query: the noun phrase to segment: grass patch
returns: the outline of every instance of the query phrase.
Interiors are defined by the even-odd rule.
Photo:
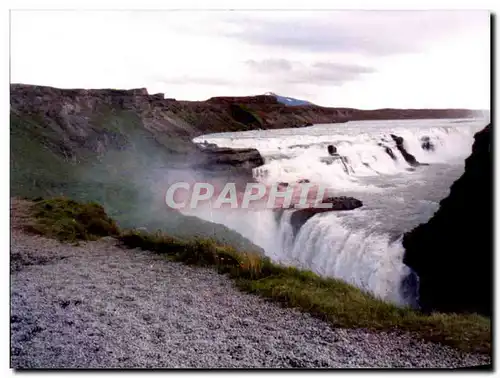
[[[34,203],[31,210],[34,218],[34,223],[28,226],[28,230],[44,235],[55,238],[61,241],[76,242],[79,240],[95,240],[101,237],[108,236],[119,236],[119,231],[117,225],[112,219],[108,217],[103,207],[98,204],[92,202],[86,203],[79,203],[70,199],[64,198],[57,198],[53,199],[40,200]]]
[[[245,273],[245,277],[256,277],[261,268],[262,260],[257,252],[245,253],[240,253],[230,246],[218,244],[215,240],[202,238],[194,238],[188,241],[166,235],[160,232],[155,233],[151,233],[135,231],[125,231],[118,237],[122,244],[130,248],[138,248],[151,251],[169,256],[173,261],[181,261],[190,265],[207,266],[214,266],[218,268],[220,272]]]
[[[311,272],[275,264],[270,259],[255,252],[242,252],[212,239],[198,238],[187,240],[169,236],[159,231],[155,233],[133,230],[120,231],[113,220],[108,217],[102,207],[95,203],[82,204],[66,198],[56,198],[47,200],[39,200],[32,205],[32,214],[35,220],[33,227],[36,232],[64,241],[93,240],[103,236],[116,236],[123,246],[152,251],[166,256],[170,259],[188,264],[215,268],[220,273],[227,274],[241,290],[259,295],[289,307],[297,308],[331,323],[337,327],[403,332],[409,332],[424,340],[442,343],[464,351],[491,354],[491,319],[474,314],[445,314],[439,313],[427,314],[407,308],[401,308],[381,300],[368,293],[337,279],[321,277]]]
[[[89,124],[83,122],[83,117],[74,115],[79,119],[65,119],[47,115],[42,111],[34,113],[11,111],[10,134],[10,179],[11,197],[35,198],[41,196],[45,198],[65,197],[81,202],[95,202],[101,204],[120,228],[130,228],[145,227],[149,230],[161,229],[172,235],[190,238],[193,234],[203,237],[213,236],[222,243],[229,243],[239,249],[254,250],[259,248],[238,233],[220,224],[205,221],[193,216],[184,215],[174,211],[168,211],[163,199],[158,199],[161,182],[171,174],[175,175],[177,162],[186,162],[185,151],[197,149],[189,139],[166,133],[164,129],[145,128],[142,118],[132,111],[102,104],[95,109],[83,112]],[[87,138],[79,137],[72,126],[74,121],[88,132]],[[68,225],[64,225],[63,229],[68,229]]]
[[[174,260],[202,266],[213,266],[221,273],[226,273],[235,280],[238,287],[244,291],[257,294],[287,306],[300,309],[329,322],[338,327],[351,328],[363,328],[371,330],[398,331],[409,332],[425,340],[441,343],[465,351],[489,354],[491,350],[491,323],[489,318],[473,314],[426,314],[407,308],[401,308],[381,300],[357,288],[339,280],[321,277],[313,273],[275,264],[268,258],[255,253],[239,252],[229,246],[222,246],[209,239],[198,239],[191,241],[184,241],[159,233],[154,234],[134,231],[128,231],[121,234],[119,238],[123,245],[133,248],[139,248],[165,254]]]

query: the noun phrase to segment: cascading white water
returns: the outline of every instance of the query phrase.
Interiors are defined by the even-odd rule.
[[[279,261],[312,270],[321,275],[340,278],[374,294],[383,299],[400,304],[408,303],[411,298],[405,298],[400,289],[400,279],[411,272],[402,262],[402,247],[400,241],[389,242],[391,236],[368,229],[351,229],[342,223],[342,218],[334,213],[323,213],[313,217],[304,224],[294,238],[289,228],[284,227],[282,238],[284,242],[283,246],[287,253],[277,258]]]
[[[247,211],[242,217],[242,210],[220,211],[195,210],[193,215],[228,226],[262,247],[273,260],[311,270],[321,275],[339,278],[373,293],[381,298],[399,304],[410,304],[415,299],[401,291],[401,280],[411,272],[402,262],[404,251],[399,236],[419,223],[427,221],[437,207],[437,202],[447,194],[449,186],[463,172],[463,161],[470,153],[474,134],[486,125],[486,120],[407,120],[403,121],[367,121],[328,125],[319,125],[298,129],[267,130],[209,135],[197,138],[195,142],[207,141],[222,147],[256,147],[265,159],[265,165],[256,169],[256,175],[260,181],[270,184],[278,182],[295,182],[300,179],[308,179],[312,182],[326,184],[332,188],[331,195],[348,195],[363,200],[364,206],[353,211],[331,212],[316,215],[303,224],[295,236],[290,221],[292,210],[287,211],[278,219],[273,211]],[[405,149],[421,163],[429,163],[430,167],[419,167],[413,171],[397,148],[391,134],[403,137]],[[347,158],[347,168],[340,160],[328,161],[327,147],[330,143],[336,147],[338,154]],[[422,148],[422,137],[428,137],[435,149],[430,151]],[[397,158],[392,160],[385,148],[389,147]]]

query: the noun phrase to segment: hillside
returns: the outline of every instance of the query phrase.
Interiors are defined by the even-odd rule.
[[[163,94],[149,95],[146,89],[119,90],[105,89],[88,90],[80,89],[60,89],[49,87],[18,84],[11,84],[11,107],[13,111],[38,111],[43,109],[46,117],[55,117],[58,111],[62,117],[69,118],[82,112],[103,110],[105,106],[136,111],[143,119],[145,128],[157,135],[190,138],[206,133],[232,131],[242,131],[255,128],[270,129],[275,128],[300,127],[308,123],[331,123],[367,119],[452,118],[463,118],[471,115],[471,111],[466,109],[388,109],[364,110],[349,108],[330,108],[313,105],[306,105],[298,107],[283,105],[274,95],[267,95],[243,97],[214,97],[204,101],[179,101],[172,99],[165,99]]]
[[[300,127],[306,124],[340,122],[357,119],[451,117],[464,117],[470,113],[466,110],[395,110],[365,111],[353,109],[327,108],[311,105],[296,107],[285,106],[272,96],[236,97],[218,97],[196,102],[165,99],[163,94],[149,95],[146,89],[119,90],[107,89],[88,90],[80,89],[65,89],[19,84],[11,84],[10,89],[11,195],[30,197],[64,195],[80,200],[93,200],[103,204],[109,213],[124,227],[145,227],[153,229],[161,228],[177,235],[190,236],[194,233],[205,236],[212,235],[238,245],[242,240],[239,235],[222,226],[211,224],[167,210],[164,205],[164,194],[168,182],[177,180],[181,177],[197,175],[203,178],[208,172],[199,170],[200,151],[190,140],[205,133],[291,127]],[[224,169],[215,174],[225,180],[238,179],[249,172],[239,168]]]
[[[187,297],[193,312],[177,314],[174,318],[195,320],[196,327],[178,336],[186,341],[201,329],[212,329],[214,322],[202,323],[211,310],[218,325],[225,307],[230,315],[243,308],[238,321],[247,337],[237,341],[235,355],[248,340],[255,340],[259,329],[268,335],[269,318],[284,319],[288,313],[257,303],[255,294],[246,298],[252,302],[242,302],[227,280],[181,268],[169,259],[204,265],[221,262],[212,268],[231,274],[236,285],[241,289],[307,312],[338,327],[355,328],[352,340],[341,330],[324,362],[304,358],[282,361],[280,353],[261,353],[257,360],[241,359],[250,366],[318,366],[352,366],[353,357],[360,356],[358,366],[459,366],[489,363],[489,355],[464,355],[464,351],[491,353],[490,320],[473,315],[437,314],[428,315],[394,307],[337,280],[321,278],[294,268],[281,267],[262,257],[260,248],[227,227],[169,210],[165,204],[164,194],[169,183],[183,180],[212,180],[248,182],[250,167],[262,165],[262,158],[256,149],[239,150],[194,145],[192,138],[206,133],[302,125],[308,122],[344,121],[361,117],[457,117],[467,115],[467,111],[382,110],[378,113],[347,109],[322,108],[317,106],[290,107],[280,104],[271,96],[239,97],[218,97],[202,102],[177,101],[160,95],[149,95],[145,89],[125,90],[73,90],[23,85],[11,85],[10,160],[11,197],[44,197],[65,196],[80,202],[94,201],[102,205],[76,203],[65,199],[35,200],[30,219],[21,199],[11,199],[12,223],[11,279],[15,280],[11,320],[13,364],[19,367],[103,366],[108,360],[115,366],[179,366],[179,361],[186,361],[183,346],[177,343],[169,350],[156,349],[162,342],[141,343],[158,327],[168,329],[161,319],[150,327],[151,315],[131,311],[131,301],[140,309],[151,308],[151,303],[161,304],[157,314],[168,313],[174,305],[184,309]],[[130,247],[165,253],[156,260],[136,250],[128,252],[111,244],[110,239],[86,243],[84,247],[50,243],[48,239],[25,234],[29,230],[49,236],[100,235],[105,227],[114,235],[119,231],[121,242]],[[317,334],[316,322],[310,323],[293,322],[278,332],[286,339],[292,330],[300,330],[297,338],[310,337],[302,332],[306,328]],[[95,325],[104,325],[101,304],[119,306],[108,315],[110,329],[97,336]],[[109,347],[117,326],[131,331],[116,347]],[[213,358],[228,351],[205,353],[214,366],[233,366]],[[458,347],[460,352],[428,342],[421,343],[422,339]],[[170,279],[185,286],[166,291],[161,285],[171,286]],[[206,360],[189,360],[189,366],[207,366]],[[230,321],[226,338],[234,340],[234,325]],[[198,346],[186,345],[186,353],[199,354]],[[16,230],[16,221],[27,220],[24,231]],[[160,296],[168,292],[181,295],[160,301]],[[96,282],[104,282],[101,292],[96,294]],[[259,312],[253,321],[247,309]],[[210,332],[203,340],[203,345],[214,337]],[[177,332],[184,323],[174,324],[173,331]],[[255,330],[248,328],[248,319],[255,324]],[[313,339],[314,348],[325,344]],[[145,319],[136,329],[137,317]],[[128,232],[129,227],[147,229]],[[374,357],[373,350],[382,350],[381,354]],[[139,336],[140,345],[131,344]],[[170,353],[180,352],[178,360]],[[303,348],[309,343],[294,343]],[[243,255],[227,253],[239,250]],[[85,356],[76,363],[75,356]],[[81,274],[82,267],[91,273]]]
[[[162,111],[156,104],[159,98],[138,90],[129,91],[107,90],[90,91],[78,90],[61,90],[43,87],[12,85],[10,133],[11,196],[38,197],[66,196],[79,200],[91,200],[103,204],[109,213],[114,216],[122,227],[144,227],[151,231],[162,229],[180,237],[204,236],[212,237],[235,246],[261,250],[247,240],[224,226],[207,222],[169,210],[164,203],[164,197],[168,182],[178,180],[182,175],[191,174],[189,168],[200,154],[190,138],[201,133],[188,123],[172,116],[172,112]]]

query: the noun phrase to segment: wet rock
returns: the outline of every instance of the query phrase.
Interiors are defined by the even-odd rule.
[[[342,197],[330,197],[325,199],[320,203],[328,203],[333,205],[328,208],[324,208],[314,207],[296,210],[293,213],[290,219],[291,224],[293,229],[293,234],[296,235],[300,228],[304,224],[312,217],[316,214],[321,213],[332,211],[353,210],[362,206],[363,205],[362,201],[352,197],[340,196]]]
[[[392,160],[396,161],[397,159],[396,155],[394,153],[390,147],[386,146],[381,143],[378,143],[379,146],[383,147],[384,151],[390,156]]]
[[[289,183],[283,182],[279,182],[277,187],[278,191],[282,191],[286,190],[289,186]]]
[[[400,290],[402,297],[406,299],[407,303],[412,307],[415,308],[419,307],[418,293],[419,285],[419,278],[417,274],[412,270],[409,274],[404,277],[401,283]]]
[[[435,145],[431,142],[430,137],[426,136],[423,136],[420,140],[422,149],[429,151],[434,151],[435,149]]]
[[[210,143],[205,140],[201,143],[197,144],[197,146],[203,150],[206,149],[213,149],[218,148],[217,144],[211,143]]]
[[[198,154],[198,163],[193,166],[200,168],[208,169],[227,166],[251,169],[264,165],[264,160],[258,150],[252,148],[242,149],[238,149],[215,147],[204,145],[200,150],[200,154]]]
[[[391,148],[387,147],[385,147],[385,151],[393,160],[397,160],[397,158]]]
[[[417,166],[421,165],[412,154],[411,154],[407,152],[404,146],[404,140],[402,137],[392,134],[390,134],[392,138],[395,142],[398,149],[407,163],[412,166]]]
[[[328,153],[332,156],[338,155],[337,154],[337,149],[336,147],[332,145],[328,145],[327,150],[328,148]]]
[[[476,312],[489,316],[492,311],[492,290],[493,282],[492,271],[493,261],[492,257],[493,237],[492,229],[493,219],[492,203],[493,167],[491,126],[489,125],[475,135],[472,153],[465,161],[465,170],[462,176],[451,185],[449,196],[440,202],[440,208],[428,222],[420,225],[404,235],[403,244],[405,251],[403,262],[419,275],[419,303],[424,311],[457,312]]]

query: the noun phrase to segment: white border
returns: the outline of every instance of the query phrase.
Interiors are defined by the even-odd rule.
[[[3,54],[1,61],[2,75],[0,115],[4,121],[1,129],[3,136],[0,140],[0,151],[5,172],[9,172],[9,150],[8,125],[9,77],[8,73],[9,65],[8,43],[9,39],[9,9],[148,9],[191,9],[195,10],[210,9],[252,9],[256,10],[277,9],[293,9],[297,10],[324,9],[485,9],[495,12],[498,8],[499,0],[481,0],[469,1],[451,0],[447,1],[439,0],[417,0],[403,2],[394,0],[390,1],[358,1],[313,0],[292,2],[291,0],[258,0],[239,2],[228,0],[195,1],[191,0],[172,0],[167,2],[159,0],[145,0],[134,2],[127,0],[81,0],[77,1],[63,0],[53,0],[41,2],[24,0],[17,1],[7,0],[1,4],[0,28],[3,32],[0,41]],[[9,270],[7,253],[10,239],[8,226],[9,222],[8,209],[9,180],[4,179],[1,186],[2,208],[1,206],[2,224],[1,230],[2,256],[5,262],[1,265],[4,272],[2,276],[4,289],[0,291],[2,296],[2,323],[0,339],[1,343],[2,369],[8,375],[14,374],[9,368],[10,361],[9,334],[9,292],[7,288],[9,284]],[[496,153],[495,160],[495,167],[499,166],[500,157]],[[495,261],[495,267],[498,272],[499,257]],[[270,373],[256,372],[261,377]],[[495,132],[495,145],[498,145],[498,137]],[[144,373],[132,373],[133,376],[140,376]],[[499,232],[496,224],[495,235]],[[495,206],[495,215],[499,207]],[[493,359],[497,361],[497,352]],[[499,288],[495,285],[496,293]],[[494,347],[495,353],[499,349]]]
[[[374,9],[379,10],[386,9],[390,10],[399,9],[495,9],[495,1],[481,0],[472,1],[458,0],[408,0],[403,3],[397,0],[387,1],[353,0],[349,1],[325,0],[294,1],[288,0],[258,0],[239,2],[232,0],[212,0],[208,2],[201,0],[171,0],[167,2],[160,0],[143,0],[139,2],[114,0],[80,0],[76,1],[66,0],[45,0],[41,6],[38,1],[28,0],[11,1],[11,0],[7,2],[9,9],[186,9],[201,10],[224,9],[247,10],[291,9],[300,10],[329,9]]]

